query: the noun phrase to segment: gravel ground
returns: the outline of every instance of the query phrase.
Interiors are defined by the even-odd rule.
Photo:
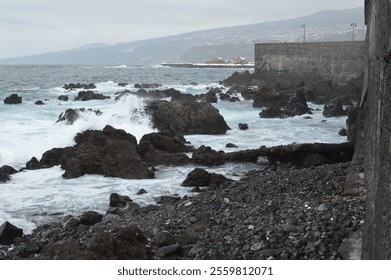
[[[21,246],[25,246],[27,240],[40,242],[42,248],[23,258],[45,259],[48,245],[58,241],[49,236],[54,236],[53,231],[61,238],[61,242],[72,240],[86,245],[96,232],[109,232],[116,228],[134,225],[143,231],[148,240],[151,251],[150,258],[157,259],[335,259],[341,259],[338,249],[343,241],[364,224],[364,197],[343,196],[343,184],[349,163],[342,163],[309,168],[281,167],[267,167],[263,170],[248,172],[240,181],[212,187],[194,197],[185,197],[180,200],[173,200],[167,204],[140,208],[134,204],[129,204],[126,209],[111,208],[99,223],[91,226],[79,225],[77,219],[71,218],[39,228],[36,232],[22,240],[19,246],[14,247],[4,258],[20,258]]]

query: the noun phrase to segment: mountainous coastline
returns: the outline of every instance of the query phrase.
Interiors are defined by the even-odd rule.
[[[171,36],[111,45],[103,44],[91,44],[68,50],[0,60],[0,64],[98,64],[155,65],[165,61],[175,62],[180,61],[203,62],[217,56],[228,58],[240,56],[253,60],[254,42],[303,42],[304,31],[301,25],[306,24],[306,41],[345,41],[352,40],[352,30],[351,23],[356,23],[355,40],[364,40],[365,34],[363,7],[346,10],[326,10],[307,16],[294,19],[212,29],[181,34]]]

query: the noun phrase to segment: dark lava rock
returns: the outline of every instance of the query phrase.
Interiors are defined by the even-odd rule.
[[[223,117],[220,115],[218,110],[208,103],[202,102],[174,101],[155,100],[150,102],[146,107],[146,111],[151,115],[153,127],[159,129],[160,131],[165,130],[174,131],[177,133],[185,135],[196,134],[225,134],[229,128]]]
[[[84,212],[79,218],[79,220],[81,224],[90,226],[100,222],[102,219],[102,214],[100,214],[94,211],[86,211],[88,212]]]
[[[333,117],[346,116],[346,112],[343,108],[342,103],[340,99],[335,99],[328,102],[324,105],[323,114],[324,117],[328,118]]]
[[[40,164],[40,163],[36,157],[32,157],[26,164],[26,169],[30,170],[34,170],[42,168]]]
[[[228,143],[224,146],[227,148],[238,148],[238,146],[232,143]]]
[[[162,230],[157,228],[154,228],[153,231],[153,235],[152,237],[154,244],[160,247],[164,246],[168,246],[176,243],[176,241],[174,237],[167,231]]]
[[[151,88],[158,88],[162,86],[161,84],[155,83],[148,84],[144,83],[145,84],[136,84],[135,83],[134,88],[140,89]]]
[[[216,151],[207,146],[202,145],[197,149],[193,151],[192,160],[194,164],[202,165],[213,166],[223,165],[225,162],[225,153],[222,151]]]
[[[160,196],[155,199],[156,203],[161,204],[174,204],[180,200],[181,198],[179,196],[171,195],[164,196],[166,195],[162,196]]]
[[[16,173],[17,173],[17,169],[16,171],[13,167],[6,165],[5,165],[0,168],[0,183],[3,183],[9,180],[10,180],[10,175]]]
[[[179,244],[176,244],[172,245],[161,247],[157,250],[156,249],[155,255],[162,258],[166,257],[179,253],[180,249],[181,251],[181,246],[177,245]]]
[[[186,179],[182,182],[182,186],[203,186],[220,185],[227,182],[231,182],[233,181],[220,174],[212,173],[210,173],[205,170],[200,168],[196,168],[187,175]]]
[[[143,161],[147,162],[150,166],[159,165],[181,165],[188,164],[190,161],[189,157],[183,153],[192,151],[193,147],[185,145],[185,140],[181,137],[176,136],[174,133],[158,132],[160,133],[153,133],[147,134],[142,137],[138,146],[137,147],[137,151]]]
[[[143,188],[139,190],[136,194],[136,195],[140,195],[148,193],[145,189],[144,190]]]
[[[22,97],[20,97],[16,94],[11,94],[11,95],[5,98],[4,100],[4,104],[18,104],[22,103]]]
[[[262,118],[286,118],[291,117],[294,115],[290,113],[279,107],[273,106],[271,107],[269,107],[259,113],[259,116]]]
[[[119,85],[117,86],[124,87],[128,85],[129,84],[125,82],[121,82],[117,84]]]
[[[64,112],[60,114],[57,121],[56,122],[66,121],[67,126],[68,125],[72,125],[77,119],[79,119],[81,113],[88,112],[92,112],[96,114],[98,116],[102,114],[103,113],[99,110],[95,110],[82,108],[77,108],[79,109],[68,109]]]
[[[95,89],[96,87],[95,85],[91,83],[89,84],[83,84],[79,83],[75,84],[73,83],[69,83],[71,84],[66,84],[62,87],[67,90],[80,89]]]
[[[264,88],[256,92],[254,99],[253,107],[258,108],[272,106],[276,105],[276,102],[280,100],[280,95],[275,89],[271,88]]]
[[[14,239],[18,237],[22,237],[23,233],[23,230],[17,227],[6,221],[0,227],[0,244],[4,245],[8,245],[12,244]]]
[[[248,130],[248,128],[249,128],[247,123],[239,123],[238,126],[240,130]]]
[[[35,105],[45,105],[45,103],[41,100],[37,100],[35,103]]]
[[[58,100],[65,101],[69,101],[69,97],[66,95],[62,95],[58,97]]]
[[[109,99],[112,97],[108,96],[104,96],[106,95],[96,93],[92,91],[80,91],[76,97],[75,96],[75,101],[84,101],[95,100],[93,99],[100,100]]]
[[[346,128],[342,128],[340,129],[338,134],[341,136],[347,136],[347,132]]]
[[[100,231],[87,241],[89,241],[85,246],[77,241],[59,242],[52,244],[51,248],[47,248],[50,259],[88,260],[129,260],[133,259],[142,260],[150,258],[150,250],[148,246],[148,241],[143,232],[135,226],[126,226],[128,227],[112,229],[110,232],[104,232]]]
[[[110,195],[109,202],[109,206],[112,207],[116,207],[125,208],[128,202],[133,202],[131,198],[128,196],[124,196],[117,193],[113,193]]]
[[[132,135],[127,133],[123,130],[114,128],[108,125],[102,131],[94,130],[88,130],[82,133],[78,133],[75,138],[76,145],[72,147],[60,148],[55,148],[44,153],[41,160],[38,164],[37,168],[44,168],[51,167],[55,165],[61,165],[61,168],[65,170],[63,177],[67,179],[80,177],[86,174],[95,174],[110,177],[115,177],[127,179],[139,179],[154,178],[154,173],[149,169],[147,164],[142,160],[136,151],[137,139]]]

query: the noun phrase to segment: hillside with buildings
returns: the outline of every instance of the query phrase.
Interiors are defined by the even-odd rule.
[[[304,17],[293,19],[213,29],[194,32],[171,36],[111,45],[101,44],[92,44],[74,49],[37,55],[0,60],[1,64],[102,64],[155,65],[165,61],[181,61],[204,62],[216,56],[227,58],[243,56],[252,61],[254,57],[254,43],[265,42],[302,42],[304,38],[304,31],[303,24],[305,24],[306,41],[347,41],[352,40],[352,30],[351,23],[355,23],[355,40],[361,40],[365,38],[364,12],[362,7],[348,10],[331,10],[323,11]]]

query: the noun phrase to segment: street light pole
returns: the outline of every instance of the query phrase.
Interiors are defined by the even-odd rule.
[[[354,41],[355,29],[355,27],[358,25],[355,23],[351,23],[351,25],[353,29],[352,37],[352,41]]]
[[[302,24],[302,27],[304,31],[303,37],[303,41],[305,44],[306,38],[306,25],[304,24]]]

